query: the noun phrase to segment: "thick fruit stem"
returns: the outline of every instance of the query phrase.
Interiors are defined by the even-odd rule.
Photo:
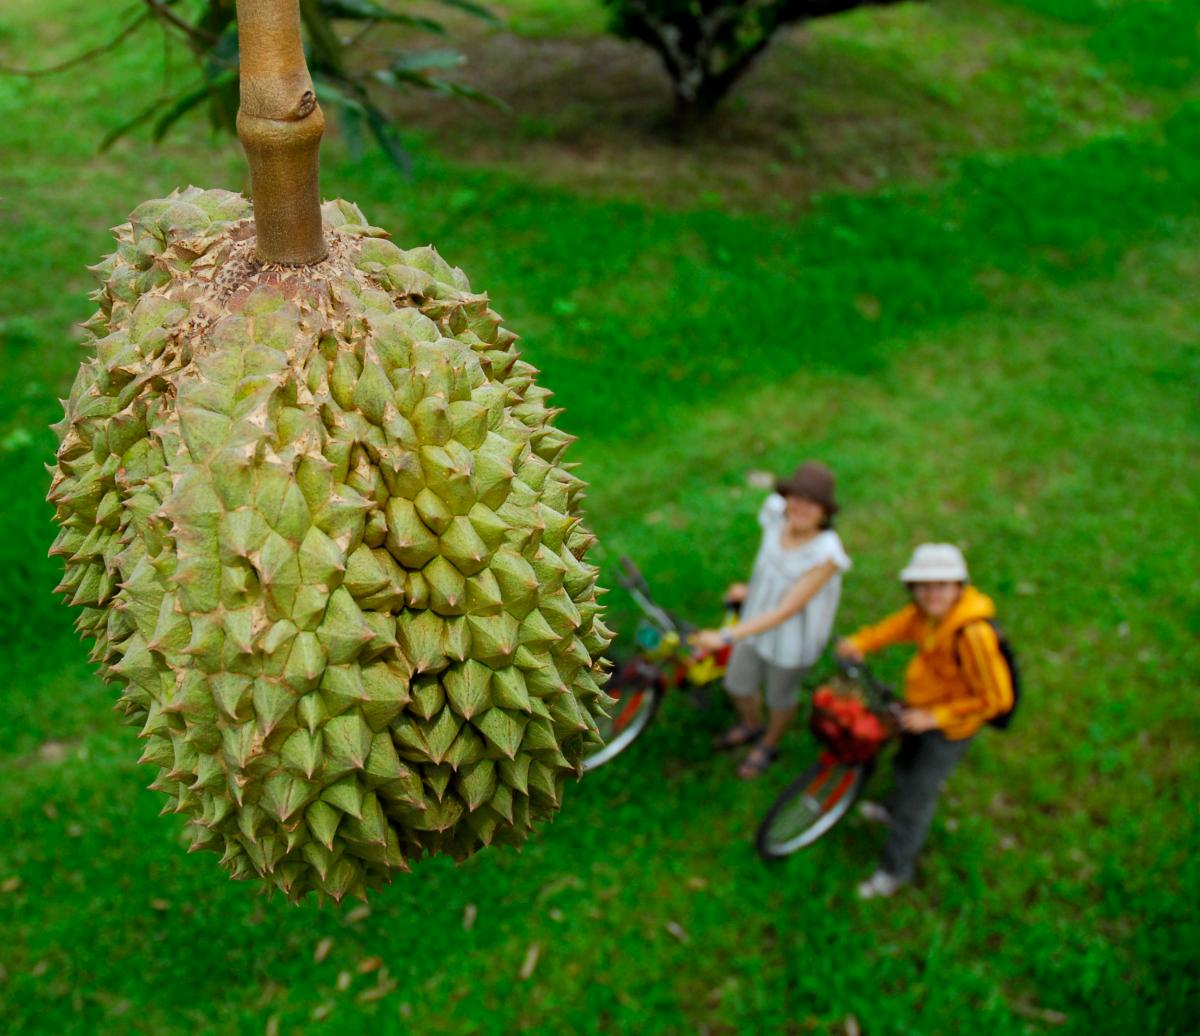
[[[327,254],[320,213],[318,158],[324,120],[303,55],[298,0],[237,0],[240,53],[240,105],[236,126],[250,166],[259,260],[288,265],[308,265],[321,261]]]

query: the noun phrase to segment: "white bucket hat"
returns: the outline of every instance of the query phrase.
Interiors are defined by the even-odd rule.
[[[899,574],[900,580],[905,583],[930,582],[968,582],[969,578],[967,565],[964,556],[956,545],[944,543],[928,543],[917,546],[908,564]]]

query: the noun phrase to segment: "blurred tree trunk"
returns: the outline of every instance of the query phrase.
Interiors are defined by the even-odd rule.
[[[604,0],[612,11],[614,31],[620,36],[644,42],[658,54],[672,82],[677,118],[682,128],[703,123],[783,26],[835,14],[862,6],[895,3],[899,0]]]

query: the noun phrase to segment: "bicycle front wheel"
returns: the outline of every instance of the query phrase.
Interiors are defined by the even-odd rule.
[[[866,780],[868,766],[821,759],[789,784],[768,811],[757,832],[756,843],[759,854],[765,859],[781,858],[812,844],[834,827],[846,814],[858,796]]]
[[[597,726],[604,743],[584,759],[583,772],[591,771],[608,762],[626,749],[644,732],[656,713],[660,702],[660,691],[654,683],[635,682],[622,686],[606,688],[606,693],[618,700],[610,709],[610,716],[606,719],[597,719]]]

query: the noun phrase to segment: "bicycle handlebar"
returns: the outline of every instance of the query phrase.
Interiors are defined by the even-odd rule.
[[[628,589],[637,589],[644,593],[649,594],[649,586],[641,572],[628,556],[621,555],[618,563],[624,574],[624,578],[618,580]]]
[[[677,618],[655,602],[648,584],[641,572],[627,556],[622,555],[618,560],[624,574],[618,575],[618,582],[622,585],[644,612],[660,629],[672,631],[684,636],[696,628]]]
[[[895,691],[889,686],[878,680],[864,661],[853,662],[839,657],[837,661],[839,668],[844,675],[853,680],[860,681],[866,684],[868,688],[880,697],[884,703],[890,706],[899,704],[899,699]]]

